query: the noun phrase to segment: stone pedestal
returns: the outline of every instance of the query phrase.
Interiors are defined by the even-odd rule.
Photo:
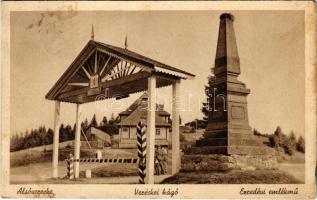
[[[202,171],[221,171],[223,172],[236,169],[243,170],[269,169],[277,169],[277,163],[275,155],[260,155],[262,156],[254,155],[230,155],[212,154],[207,155],[184,155],[182,158],[181,168],[183,172]]]

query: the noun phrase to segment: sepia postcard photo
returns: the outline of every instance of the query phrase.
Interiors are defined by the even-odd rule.
[[[6,2],[2,3],[1,139],[2,145],[1,154],[1,197],[30,198],[225,198],[307,199],[315,197],[316,140],[316,5],[312,2],[127,2]]]

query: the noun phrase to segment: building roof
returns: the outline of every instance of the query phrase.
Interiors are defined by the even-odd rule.
[[[148,99],[147,92],[145,92],[137,99],[125,110],[119,113],[119,115],[129,115],[136,109],[140,106],[143,100],[147,100]]]
[[[94,41],[97,45],[109,51],[113,51],[115,53],[128,59],[135,60],[136,62],[140,62],[145,65],[154,68],[156,68],[157,71],[160,71],[159,67],[160,68],[171,71],[170,73],[174,72],[178,72],[189,76],[195,76],[195,75],[180,69],[168,65],[155,60],[137,53],[130,50],[119,47],[118,47],[100,42]]]
[[[90,133],[91,135],[95,135],[98,138],[106,142],[111,143],[111,134],[110,134],[99,129],[94,127],[90,127],[89,130],[90,128]]]
[[[110,135],[114,135],[119,133],[118,130],[118,129],[117,125],[105,124],[107,125],[98,126],[100,127],[95,127],[95,128],[100,130],[104,132],[105,133],[109,134]]]
[[[126,116],[131,114],[134,110],[141,106],[143,106],[142,103],[143,102],[145,102],[149,99],[148,98],[147,92],[145,92],[136,100],[125,110],[119,113],[120,116],[126,115]],[[156,111],[159,116],[171,116],[169,115],[171,114],[164,110],[164,105],[162,104],[157,104],[156,106],[157,110]],[[145,108],[146,105],[144,105]],[[145,104],[147,103],[143,103]]]
[[[119,95],[126,96],[130,94],[145,91],[147,90],[147,80],[152,74],[156,74],[157,80],[156,84],[157,88],[163,87],[171,85],[174,81],[191,77],[195,75],[185,71],[162,63],[153,59],[144,56],[130,50],[99,42],[92,40],[90,40],[79,54],[46,95],[46,99],[74,103],[81,103],[92,102],[98,100],[103,100],[107,98],[115,98]],[[95,98],[101,94],[106,94],[101,98]]]
[[[147,104],[148,96],[146,92],[145,92],[136,100],[124,111],[118,114],[122,117],[123,116],[127,116],[127,117],[121,120],[120,125],[129,126],[135,126],[142,120],[140,119],[146,120],[147,116]],[[171,126],[171,124],[165,121],[160,117],[162,116],[170,116],[170,114],[166,111],[164,109],[163,105],[157,105],[156,116],[156,125],[159,126]]]

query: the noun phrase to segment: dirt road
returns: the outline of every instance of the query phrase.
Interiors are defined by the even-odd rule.
[[[38,184],[42,183],[51,184],[93,184],[91,183],[98,184],[110,183],[115,184],[129,184],[138,183],[138,176],[109,177],[95,178],[88,179],[84,178],[80,178],[75,180],[61,179],[66,176],[67,171],[66,170],[66,162],[59,162],[59,179],[51,179],[51,163],[44,163],[34,164],[26,166],[15,167],[10,170],[10,180],[11,184]],[[79,170],[84,171],[87,169],[93,169],[101,166],[100,164],[92,163],[87,164],[81,164]],[[155,182],[158,183],[170,176],[168,175],[164,175],[155,177]]]
[[[12,184],[31,183],[29,184],[36,183],[75,183],[74,181],[64,180],[57,180],[51,179],[51,163],[49,162],[47,163],[40,163],[23,166],[18,167],[14,167],[10,169],[10,179]],[[81,179],[75,180],[76,183],[138,183],[138,176],[129,176],[127,177],[111,177],[99,178],[85,179]],[[286,163],[280,163],[278,168],[283,171],[287,172],[293,176],[301,182],[305,182],[305,167],[304,163],[300,164]],[[66,169],[66,162],[59,162],[59,177],[61,178],[65,177],[67,172]],[[100,164],[92,163],[87,164],[80,164],[80,170],[84,171],[87,169],[92,169],[100,167]],[[159,182],[168,176],[156,176],[156,182]]]
[[[305,164],[303,163],[299,164],[287,163],[279,163],[279,169],[286,172],[290,174],[295,178],[300,181],[304,183],[305,181]]]

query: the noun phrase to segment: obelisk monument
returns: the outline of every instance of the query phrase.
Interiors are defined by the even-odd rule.
[[[247,97],[250,91],[243,82],[237,80],[241,72],[240,67],[240,62],[234,29],[234,16],[228,13],[225,13],[220,16],[220,21],[217,46],[214,70],[209,90],[209,105],[208,124],[204,133],[204,137],[196,142],[196,146],[189,149],[184,153],[191,155],[191,159],[195,159],[199,169],[199,162],[206,162],[201,165],[209,166],[205,163],[217,161],[220,165],[222,160],[224,162],[229,162],[230,166],[225,166],[228,168],[234,168],[238,166],[253,166],[257,168],[272,168],[276,162],[274,155],[274,150],[264,145],[262,140],[253,135],[252,129],[249,124],[248,116]]]

